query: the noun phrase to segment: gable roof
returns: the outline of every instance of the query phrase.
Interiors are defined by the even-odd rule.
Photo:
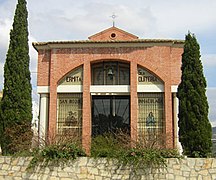
[[[134,35],[123,30],[113,26],[113,27],[106,29],[87,38],[90,40],[95,41],[105,41],[109,40],[113,41],[126,40],[137,40],[138,38],[138,37]]]

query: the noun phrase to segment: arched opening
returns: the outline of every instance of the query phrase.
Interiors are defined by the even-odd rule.
[[[92,76],[92,85],[129,85],[130,83],[130,64],[117,61],[103,61],[103,62],[92,64],[91,68]]]
[[[103,86],[103,93],[99,90],[93,93],[92,94],[92,136],[100,135],[108,132],[110,133],[114,133],[118,130],[122,130],[129,133],[130,131],[130,95],[129,91],[125,93],[125,92],[121,91],[120,86],[130,86],[130,64],[119,61],[110,61],[106,60],[108,61],[104,61],[97,63],[93,63],[91,66],[92,86]],[[108,87],[111,92],[107,93],[106,88],[108,92]],[[111,84],[112,88],[109,88]]]

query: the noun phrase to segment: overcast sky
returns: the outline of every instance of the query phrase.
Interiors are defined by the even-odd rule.
[[[37,58],[37,53],[32,47],[31,43],[36,41],[73,40],[87,39],[87,37],[112,26],[112,20],[110,16],[114,13],[118,16],[115,22],[116,26],[133,34],[138,36],[139,38],[184,39],[188,31],[195,33],[201,48],[202,61],[204,68],[204,73],[206,77],[208,85],[207,90],[207,94],[210,107],[209,119],[216,127],[216,18],[215,14],[216,8],[216,0],[163,0],[109,0],[105,1],[99,0],[29,0],[27,6],[29,14],[29,37],[30,49],[31,65],[33,92],[33,98],[37,101],[36,82]],[[3,89],[3,69],[9,42],[9,33],[12,26],[13,18],[17,0],[0,0],[0,90]]]

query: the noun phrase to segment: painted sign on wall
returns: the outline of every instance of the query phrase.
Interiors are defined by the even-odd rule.
[[[82,85],[83,77],[83,67],[79,67],[81,68],[78,68],[74,70],[65,76],[64,76],[62,80],[60,80],[59,85]]]
[[[163,84],[161,80],[159,78],[152,74],[148,71],[142,68],[138,67],[137,73],[138,83],[140,85],[144,85],[159,84]]]

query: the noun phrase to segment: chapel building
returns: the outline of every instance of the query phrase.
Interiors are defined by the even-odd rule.
[[[168,148],[177,148],[177,122],[178,100],[176,96],[178,85],[181,79],[181,56],[183,52],[184,41],[180,40],[156,39],[140,39],[136,36],[120,29],[116,27],[112,27],[89,37],[90,40],[74,41],[36,42],[32,44],[38,53],[38,66],[37,89],[40,96],[39,136],[49,138],[66,133],[72,133],[79,137],[86,152],[90,152],[91,138],[107,132],[115,132],[120,129],[130,135],[132,140],[136,141],[143,137],[148,140],[155,139],[157,140]]]

